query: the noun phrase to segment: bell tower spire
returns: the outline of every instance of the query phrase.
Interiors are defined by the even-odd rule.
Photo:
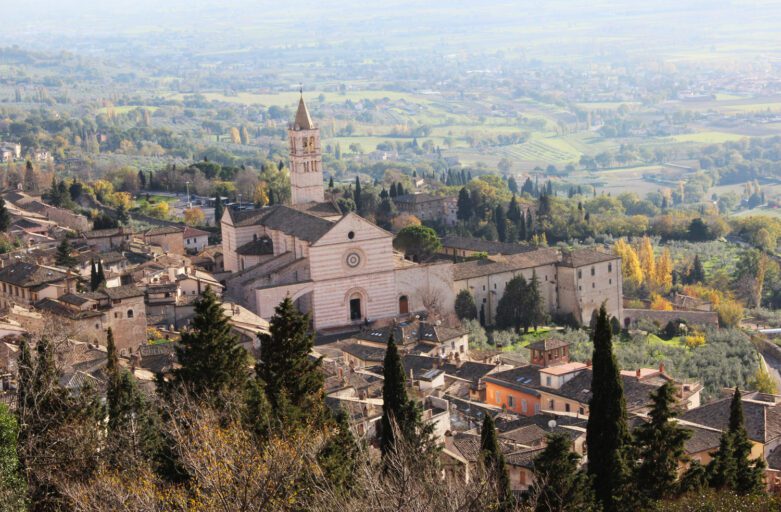
[[[303,88],[300,87],[300,99],[294,121],[290,126],[288,132],[290,147],[290,165],[291,201],[293,205],[311,202],[324,202],[324,192],[321,149],[319,129],[312,121],[303,97]]]

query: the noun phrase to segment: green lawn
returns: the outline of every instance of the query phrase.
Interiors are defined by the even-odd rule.
[[[696,133],[676,135],[670,138],[677,142],[691,142],[713,144],[742,140],[748,137],[745,135],[727,132],[711,131],[705,131]]]

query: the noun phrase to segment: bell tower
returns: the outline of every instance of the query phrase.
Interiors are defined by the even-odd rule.
[[[302,94],[299,103],[294,122],[290,126],[288,132],[290,147],[290,165],[291,203],[295,205],[310,202],[324,202],[323,172],[319,129],[312,122]]]

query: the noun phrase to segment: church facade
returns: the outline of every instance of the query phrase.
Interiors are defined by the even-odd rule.
[[[616,256],[588,249],[564,254],[555,249],[537,249],[505,257],[501,256],[453,264],[447,260],[421,265],[407,260],[392,248],[393,235],[354,213],[342,213],[334,202],[325,200],[319,129],[312,121],[302,97],[295,118],[289,129],[291,203],[250,210],[226,209],[221,220],[224,269],[232,273],[225,281],[225,294],[266,320],[273,316],[276,305],[289,296],[301,311],[310,313],[316,329],[321,331],[385,319],[410,316],[418,312],[453,313],[456,292],[469,289],[489,325],[494,322],[497,306],[507,282],[516,275],[537,276],[549,314],[568,313],[579,323],[588,323],[593,311],[605,302],[610,316],[622,317],[621,260]]]
[[[325,200],[319,130],[312,122],[302,97],[294,122],[289,128],[290,156],[291,204],[244,211],[227,209],[221,219],[225,271],[233,272],[226,280],[226,293],[264,318],[271,318],[276,307],[287,295],[295,301],[300,310],[311,313],[315,329],[320,330],[411,314],[425,310],[452,311],[455,295],[452,287],[453,265],[449,261],[420,265],[406,260],[392,248],[393,235],[353,213],[342,214],[336,204]]]

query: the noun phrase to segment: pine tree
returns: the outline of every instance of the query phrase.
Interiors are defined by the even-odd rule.
[[[671,495],[678,475],[678,466],[685,454],[684,443],[691,436],[691,432],[680,427],[671,420],[675,417],[675,390],[673,385],[667,382],[651,394],[653,405],[649,415],[650,421],[639,426],[634,433],[641,462],[636,471],[637,489],[651,500],[658,500]]]
[[[330,485],[330,489],[338,493],[348,492],[353,484],[359,455],[359,446],[350,427],[347,413],[341,409],[336,416],[336,431],[331,435],[317,455],[317,461],[324,477]]]
[[[564,512],[586,512],[595,510],[592,491],[589,486],[588,479],[584,472],[578,469],[579,455],[570,450],[571,442],[569,437],[560,433],[548,434],[546,447],[534,460],[534,468],[535,480],[539,484],[536,496],[536,512],[549,512],[553,511]]]
[[[692,265],[686,277],[686,284],[699,284],[705,282],[705,271],[700,259],[699,255],[695,255]]]
[[[589,415],[586,440],[588,449],[588,471],[592,478],[595,496],[606,512],[615,512],[619,510],[619,504],[624,495],[624,490],[629,470],[626,458],[626,454],[630,439],[627,423],[626,408],[621,377],[612,347],[612,335],[604,303],[599,312],[593,336],[594,343],[591,391],[592,397],[589,403]]]
[[[501,451],[493,420],[490,414],[485,414],[481,430],[481,447],[480,458],[482,466],[493,483],[492,488],[496,493],[496,499],[498,506],[496,510],[503,511],[508,511],[513,510],[514,500],[511,487],[510,480],[504,457]]]
[[[764,492],[764,472],[765,466],[761,457],[755,460],[751,459],[752,444],[745,429],[741,396],[738,388],[736,387],[730,407],[729,434],[731,438],[732,452],[734,463],[734,480],[733,489],[739,494],[744,495]]]
[[[185,390],[208,399],[215,399],[215,403],[221,402],[227,394],[244,389],[248,377],[246,352],[231,332],[231,327],[214,292],[209,287],[195,302],[195,315],[187,331],[182,334],[180,344],[176,349],[177,357],[181,367],[173,370],[171,385],[181,385]]]
[[[73,267],[76,263],[76,259],[71,255],[71,248],[67,238],[64,238],[58,246],[55,261],[58,266],[62,267],[69,268]]]
[[[323,376],[320,370],[321,360],[309,357],[314,345],[314,334],[310,329],[310,317],[299,312],[290,298],[286,297],[277,307],[270,323],[270,334],[260,334],[261,356],[255,367],[256,374],[265,387],[265,391],[273,412],[291,422],[300,422],[304,419],[308,419],[318,424],[325,422],[325,412],[322,392]]]
[[[0,232],[5,233],[8,229],[11,222],[11,218],[6,206],[3,198],[0,198]]]

